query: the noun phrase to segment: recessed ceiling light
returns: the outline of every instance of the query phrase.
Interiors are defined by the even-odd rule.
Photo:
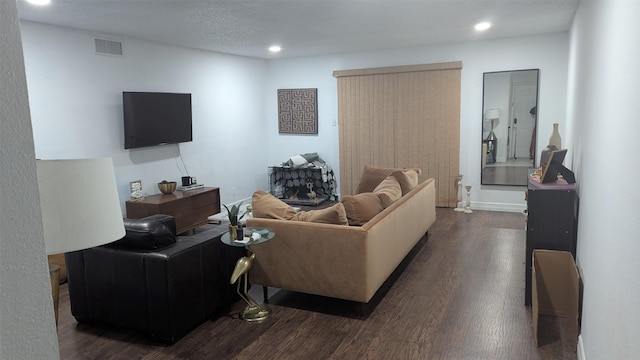
[[[52,0],[26,0],[27,2],[31,4],[40,6],[49,5],[51,1]]]
[[[281,47],[276,45],[269,47],[269,51],[273,53],[275,53],[281,51]]]
[[[476,23],[475,27],[474,27],[476,31],[484,31],[490,28],[491,27],[491,23],[489,22],[481,22],[477,24]]]

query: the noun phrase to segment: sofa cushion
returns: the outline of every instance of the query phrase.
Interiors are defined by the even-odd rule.
[[[394,170],[391,174],[391,176],[394,176],[400,185],[402,192],[403,196],[409,192],[418,185],[419,177],[418,172],[413,169],[408,169],[406,170]]]
[[[296,211],[290,206],[266,191],[258,190],[252,195],[252,211],[253,217],[262,218],[289,220],[296,216]]]
[[[383,210],[382,202],[378,196],[370,191],[365,193],[362,193],[351,196],[343,196],[342,200],[346,213],[349,225],[363,225]]]
[[[297,212],[290,206],[266,191],[258,190],[252,195],[252,207],[253,217],[258,218],[264,218],[325,223],[344,225],[349,225],[344,207],[340,202],[328,208],[323,209]]]
[[[412,170],[416,172],[418,176],[420,175],[422,170],[419,168],[383,168],[369,165],[365,165],[362,172],[359,183],[356,189],[356,194],[366,192],[373,192],[376,186],[378,185],[388,176],[395,170],[399,170],[403,171]]]
[[[292,220],[311,222],[320,223],[335,224],[340,225],[349,225],[345,209],[342,203],[339,203],[327,208],[315,210],[303,211],[298,212]]]
[[[386,208],[402,197],[402,190],[398,181],[394,176],[388,175],[372,192],[377,195],[380,199],[383,207]]]

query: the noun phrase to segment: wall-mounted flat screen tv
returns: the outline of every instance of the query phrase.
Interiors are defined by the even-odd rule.
[[[124,132],[124,149],[130,149],[186,142],[192,141],[192,117],[191,94],[185,93],[139,92],[123,92]]]

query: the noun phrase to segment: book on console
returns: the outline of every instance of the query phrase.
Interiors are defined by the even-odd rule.
[[[204,187],[204,184],[193,184],[191,185],[186,186],[182,186],[178,189],[182,191],[187,191],[191,190],[200,189]]]

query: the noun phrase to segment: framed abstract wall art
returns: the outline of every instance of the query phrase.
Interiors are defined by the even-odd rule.
[[[308,88],[306,89],[278,89],[278,125],[279,133],[290,134],[318,134],[317,88]]]

